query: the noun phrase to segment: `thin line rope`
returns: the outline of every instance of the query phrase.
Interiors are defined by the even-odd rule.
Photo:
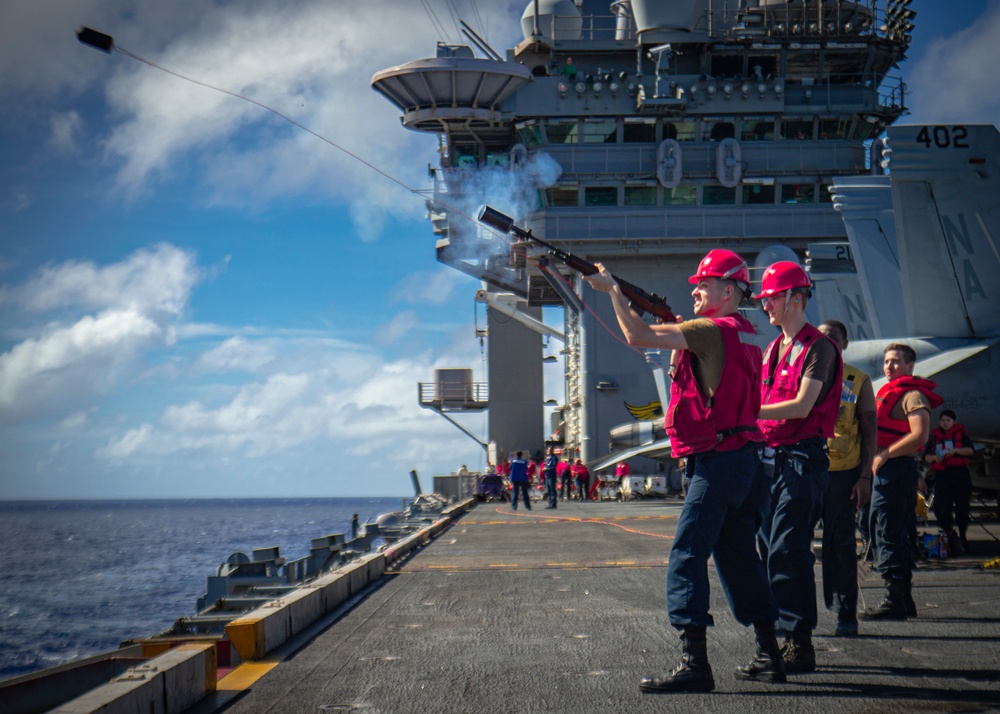
[[[189,76],[156,63],[114,44],[113,49],[130,58],[140,62],[152,68],[207,89],[219,92],[254,105],[274,115],[311,135],[332,147],[344,153],[409,192],[427,201],[427,196],[354,152],[335,142],[280,111],[258,100],[228,89]],[[638,354],[645,355],[644,351],[629,344],[603,321],[575,289],[573,285],[559,271],[551,270],[532,259],[528,259],[535,266],[562,281],[571,289],[598,324],[618,341]],[[430,200],[450,212],[463,217],[476,225],[481,225],[471,217],[450,205],[431,196]],[[502,235],[485,226],[495,236],[509,245],[515,244],[508,235]]]

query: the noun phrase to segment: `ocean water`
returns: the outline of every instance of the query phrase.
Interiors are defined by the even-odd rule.
[[[361,522],[401,507],[401,498],[337,498],[329,499],[247,499],[0,502],[0,680],[119,647],[123,640],[151,636],[169,628],[178,617],[195,614],[197,598],[205,592],[206,580],[231,553],[278,545],[282,555],[290,559],[307,555],[312,538],[332,533],[350,533],[351,514],[358,513]]]

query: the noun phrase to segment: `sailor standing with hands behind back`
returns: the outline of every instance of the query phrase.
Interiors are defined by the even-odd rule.
[[[738,313],[739,304],[749,289],[749,272],[744,260],[730,250],[710,250],[692,277],[695,320],[676,324],[647,324],[629,305],[613,276],[598,263],[599,272],[585,279],[593,288],[610,294],[618,322],[630,346],[676,350],[680,352],[673,378],[665,425],[674,455],[687,457],[691,479],[670,553],[667,576],[667,605],[670,624],[681,632],[683,655],[681,663],[667,674],[642,679],[640,689],[645,692],[711,691],[714,687],[713,673],[707,659],[706,630],[714,622],[709,610],[708,557],[714,556],[719,577],[738,622],[756,627],[757,655],[748,665],[737,669],[738,678],[772,682],[786,681],[774,630],[777,611],[762,565],[753,546],[763,492],[757,453],[761,436],[756,423],[759,400],[760,349],[752,344],[755,328]]]
[[[815,656],[811,635],[818,623],[812,539],[821,511],[828,473],[827,439],[834,436],[834,427],[840,410],[842,362],[838,346],[808,322],[804,311],[811,292],[811,282],[803,269],[793,261],[778,261],[765,270],[758,296],[771,324],[781,328],[781,334],[768,347],[764,355],[759,423],[768,447],[776,449],[770,501],[761,531],[762,555],[779,610],[778,627],[787,633],[783,653],[786,673],[815,671]]]

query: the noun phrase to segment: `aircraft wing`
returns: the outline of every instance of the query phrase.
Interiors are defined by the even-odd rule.
[[[588,469],[593,473],[613,466],[620,462],[639,456],[656,459],[661,457],[670,458],[671,454],[669,437],[658,440],[613,453],[587,465]]]
[[[1000,336],[993,339],[943,350],[925,358],[918,359],[914,373],[922,377],[930,379],[990,348],[1000,341]],[[873,387],[876,391],[887,382],[884,376],[872,381]],[[912,346],[913,340],[903,340]]]

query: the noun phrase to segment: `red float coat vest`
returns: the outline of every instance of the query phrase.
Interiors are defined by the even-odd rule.
[[[761,387],[761,404],[773,404],[795,399],[799,389],[805,360],[810,348],[820,339],[829,339],[807,322],[793,339],[792,344],[782,358],[778,359],[780,336],[769,345],[763,360],[763,377]],[[793,444],[806,439],[818,437],[828,439],[834,436],[834,429],[840,409],[841,389],[843,366],[838,349],[838,366],[836,380],[821,402],[816,403],[804,419],[760,420],[759,424],[767,444],[772,447]]]
[[[708,318],[719,327],[725,351],[725,358],[719,382],[713,398],[703,394],[694,375],[690,350],[681,351],[671,386],[670,402],[665,419],[666,432],[670,438],[672,454],[676,457],[712,451],[731,451],[741,448],[749,441],[759,442],[762,438],[756,424],[756,417],[759,410],[759,368],[761,356],[761,349],[749,342],[756,333],[751,323],[736,313],[722,317]]]
[[[964,425],[957,423],[946,432],[940,427],[933,429],[930,439],[932,450],[936,452],[936,447],[950,441],[953,448],[962,448],[964,444],[963,436],[967,437]],[[937,472],[941,472],[949,468],[959,468],[968,466],[968,457],[953,454],[942,460],[930,464],[930,469]]]
[[[927,397],[932,409],[943,403],[943,399],[932,390],[937,386],[935,382],[919,377],[905,376],[885,384],[876,395],[877,439],[877,447],[882,448],[887,448],[911,432],[908,420],[902,420],[891,418],[891,413],[894,406],[908,391],[919,391]]]

